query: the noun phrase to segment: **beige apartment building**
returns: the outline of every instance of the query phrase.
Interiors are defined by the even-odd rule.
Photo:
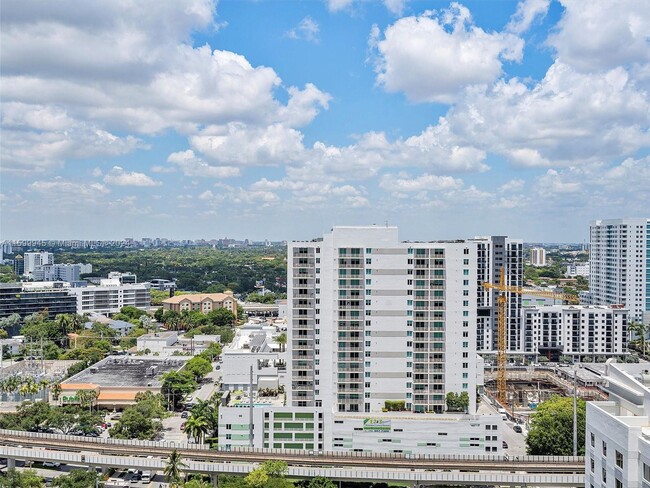
[[[205,314],[220,308],[225,308],[231,311],[237,318],[237,301],[229,291],[225,293],[197,294],[189,294],[177,295],[164,300],[162,303],[164,311],[171,310],[179,312],[188,311],[199,311]]]

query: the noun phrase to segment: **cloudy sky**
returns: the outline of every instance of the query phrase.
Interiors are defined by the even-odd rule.
[[[555,0],[452,2],[409,0],[160,1],[134,0],[57,1],[3,0],[0,30],[2,78],[1,83],[0,238],[121,238],[125,237],[310,239],[337,225],[384,223],[398,225],[403,239],[446,239],[503,233],[530,241],[581,242],[587,238],[589,219],[650,215],[650,3],[646,0],[593,1]]]

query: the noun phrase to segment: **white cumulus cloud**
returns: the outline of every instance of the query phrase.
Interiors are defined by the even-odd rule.
[[[377,82],[390,92],[404,92],[408,99],[417,102],[433,102],[452,103],[465,87],[477,84],[491,83],[501,76],[503,61],[520,61],[524,44],[522,39],[510,33],[487,32],[475,25],[468,9],[457,3],[452,3],[449,9],[439,12],[427,12],[419,16],[401,18],[384,30],[383,40],[376,30],[371,31],[371,42],[374,46],[376,55],[375,66]]]
[[[161,185],[161,183],[154,180],[146,174],[138,172],[133,172],[125,171],[121,166],[114,166],[109,173],[105,175],[103,179],[104,183],[117,186],[125,186],[148,187]]]

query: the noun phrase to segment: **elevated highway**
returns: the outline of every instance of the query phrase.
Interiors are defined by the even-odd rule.
[[[247,474],[261,462],[271,459],[281,459],[289,464],[289,476],[301,477],[324,476],[337,480],[355,480],[402,481],[412,482],[413,486],[442,484],[518,486],[560,486],[573,487],[584,486],[584,458],[546,457],[527,456],[511,459],[506,456],[412,456],[393,454],[373,454],[330,452],[314,455],[304,451],[245,449],[234,451],[209,450],[205,446],[92,438],[0,430],[0,457],[40,461],[48,460],[91,467],[125,467],[161,471],[165,465],[165,459],[174,448],[182,453],[189,471],[207,473],[215,477],[220,473]]]

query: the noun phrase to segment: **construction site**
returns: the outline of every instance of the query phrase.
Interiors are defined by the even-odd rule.
[[[537,366],[508,368],[505,393],[505,401],[498,402],[511,413],[513,417],[525,419],[540,403],[555,395],[570,397],[574,395],[574,386],[576,396],[585,400],[606,400],[607,396],[600,387],[603,380],[600,374],[603,364],[579,364],[571,366]],[[498,371],[487,369],[484,374],[485,392],[488,397],[496,401],[499,397],[499,392],[497,387]]]

